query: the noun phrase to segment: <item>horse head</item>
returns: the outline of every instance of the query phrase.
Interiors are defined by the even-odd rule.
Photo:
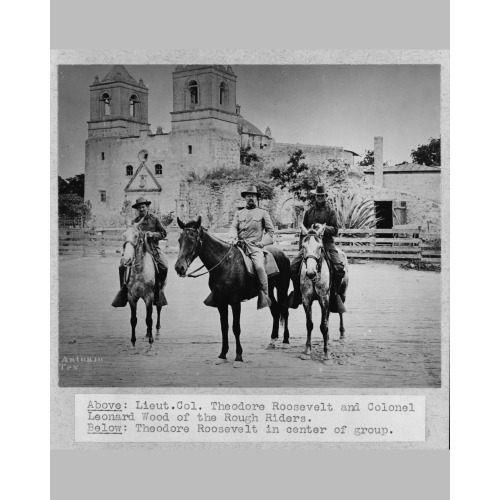
[[[188,268],[192,262],[199,254],[201,250],[201,243],[203,237],[201,223],[201,215],[194,221],[190,221],[184,224],[178,217],[177,219],[178,225],[182,232],[179,238],[179,252],[177,260],[174,267],[179,276],[185,276]]]
[[[131,265],[135,255],[137,246],[143,241],[143,233],[139,226],[142,223],[143,219],[142,219],[136,223],[127,224],[127,229],[123,232],[122,237],[124,242],[123,245],[122,255],[120,263],[123,266],[127,266]]]
[[[306,274],[309,279],[314,280],[316,279],[319,271],[320,263],[323,257],[324,248],[322,239],[326,225],[314,224],[309,231],[302,225],[301,229],[304,236],[302,243],[302,247],[303,259],[305,260],[306,270]]]

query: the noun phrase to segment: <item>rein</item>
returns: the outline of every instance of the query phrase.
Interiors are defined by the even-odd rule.
[[[325,250],[323,246],[321,246],[321,254],[322,254],[319,258],[313,255],[303,256],[303,263],[306,263],[308,259],[312,259],[316,261],[318,270],[315,280],[308,278],[314,284],[318,279],[318,275],[321,275],[323,261],[326,261]],[[319,294],[317,289],[315,291],[317,295],[325,296],[330,293],[332,280],[332,276],[330,276],[327,292],[323,295]],[[331,267],[329,267],[330,275],[332,272]],[[328,262],[327,265],[328,267]]]
[[[126,265],[128,269],[128,274],[125,281],[124,282],[125,286],[129,282],[131,274],[132,267],[134,267],[139,246],[144,243],[143,240],[143,234],[141,230],[137,242],[135,246],[132,241],[128,240],[124,242],[123,247],[123,251],[124,251],[127,244],[131,244],[132,245],[134,249],[134,253],[131,261],[130,264]]]
[[[226,258],[229,254],[233,246],[232,244],[231,244],[229,249],[225,256],[214,266],[210,269],[202,273],[196,275],[195,273],[207,266],[204,265],[204,264],[195,270],[184,276],[186,277],[190,277],[195,278],[200,277],[204,275],[209,273],[221,264]],[[184,228],[184,230],[188,230],[195,231],[199,237],[199,231],[193,228]],[[196,245],[200,241],[197,236]],[[201,246],[201,241],[200,244]],[[201,247],[200,250],[201,252]]]

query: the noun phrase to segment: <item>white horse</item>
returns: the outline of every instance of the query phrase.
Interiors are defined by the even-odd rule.
[[[300,358],[304,360],[311,359],[311,333],[313,328],[312,315],[312,303],[317,300],[321,308],[321,323],[320,328],[324,341],[324,350],[323,363],[327,365],[333,364],[329,344],[329,326],[331,279],[330,269],[325,259],[325,251],[322,239],[326,225],[314,224],[309,231],[302,225],[302,233],[304,237],[302,241],[303,263],[300,274],[300,283],[303,307],[306,315],[307,337],[305,349]],[[348,282],[348,269],[347,258],[343,250],[337,249],[344,264],[345,274],[340,287],[338,300],[342,302],[341,306],[345,301]],[[343,307],[337,307],[340,318],[340,338],[344,338],[343,313]]]

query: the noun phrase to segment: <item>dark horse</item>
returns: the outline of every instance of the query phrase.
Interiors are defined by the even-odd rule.
[[[139,227],[141,220],[138,223],[130,225],[123,234],[124,243],[121,260],[121,264],[127,267],[126,280],[128,292],[128,300],[131,311],[131,317],[130,322],[132,329],[131,343],[135,347],[136,340],[135,331],[137,320],[137,302],[141,297],[146,305],[146,318],[147,332],[146,337],[149,341],[149,349],[153,348],[153,342],[152,327],[153,321],[152,316],[154,296],[155,276],[155,268],[152,257],[148,250],[148,245],[145,234]],[[160,323],[161,305],[156,305],[157,313],[156,334],[157,338],[161,327]]]
[[[236,356],[234,366],[239,367],[243,361],[240,335],[241,329],[240,324],[241,302],[256,297],[259,290],[256,279],[248,275],[243,258],[238,248],[230,245],[210,234],[201,226],[201,216],[195,221],[191,221],[185,224],[181,220],[177,219],[179,227],[183,230],[179,240],[179,253],[175,268],[179,276],[185,276],[188,268],[195,258],[199,257],[209,273],[209,286],[211,290],[214,304],[219,309],[222,337],[222,349],[216,364],[227,363],[226,356],[229,349],[228,340],[228,307],[231,306],[233,315],[233,323],[232,327],[236,342]],[[290,263],[288,257],[280,250],[271,246],[265,247],[275,258],[279,271],[278,275],[269,279],[269,295],[272,303],[270,307],[273,318],[273,324],[270,347],[274,347],[274,342],[279,338],[279,324],[281,319],[284,324],[283,345],[289,347],[288,314],[287,296],[290,278]],[[277,289],[277,300],[274,296],[274,289]]]

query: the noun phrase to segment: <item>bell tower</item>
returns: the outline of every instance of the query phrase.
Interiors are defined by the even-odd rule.
[[[236,77],[230,65],[178,65],[173,73],[173,102],[171,139],[183,167],[192,170],[205,170],[220,167],[239,167],[239,149],[238,118],[236,108]]]
[[[123,65],[114,65],[102,81],[96,76],[94,81],[90,88],[90,105],[89,138],[140,136],[140,130],[149,130],[148,115],[148,90],[142,79],[138,82],[130,75]]]

